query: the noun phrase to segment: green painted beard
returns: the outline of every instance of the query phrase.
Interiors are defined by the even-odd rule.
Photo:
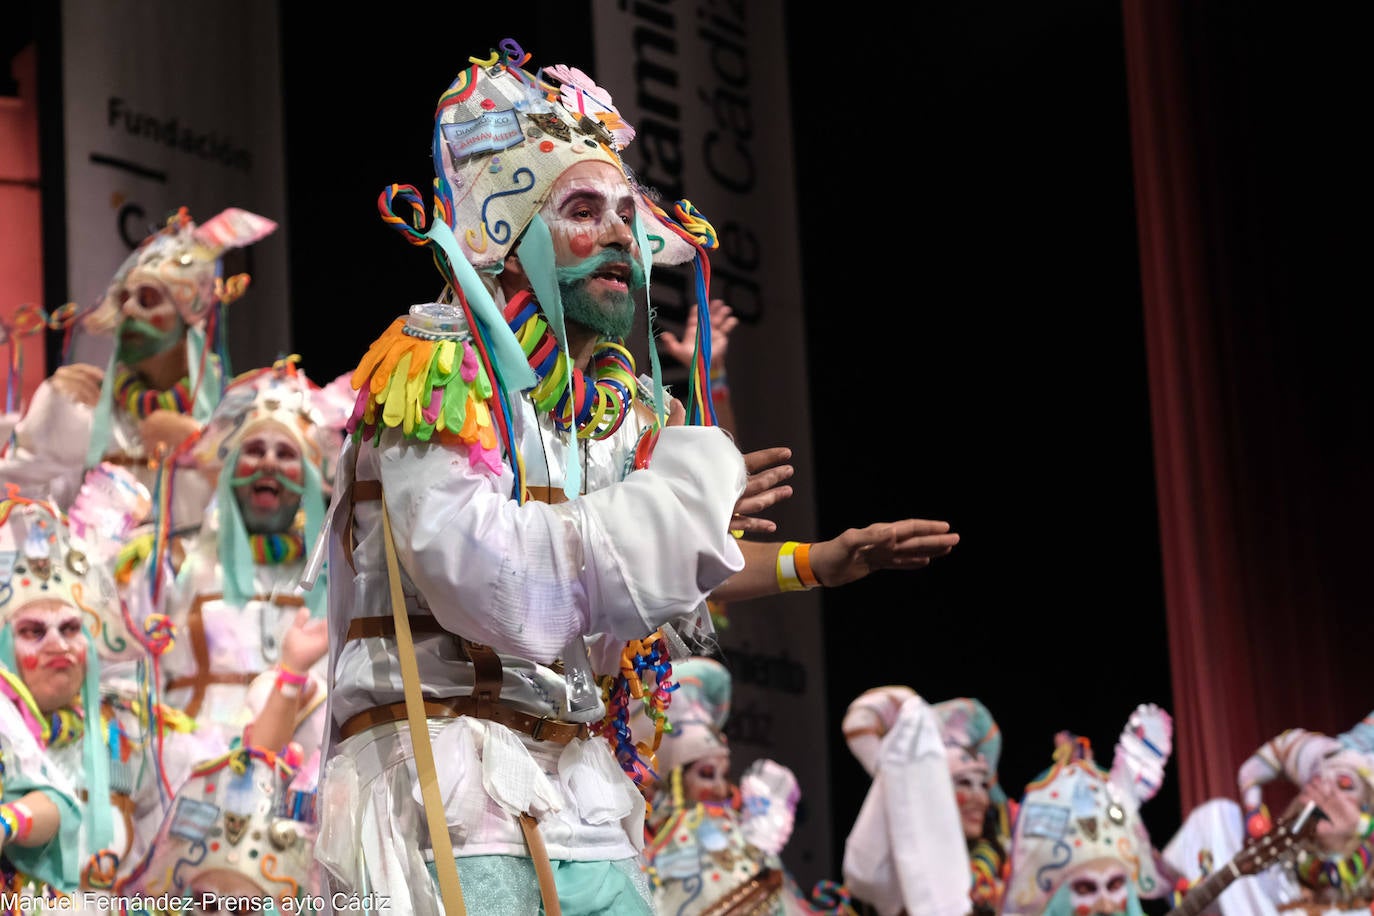
[[[594,331],[604,338],[615,340],[624,339],[632,330],[636,305],[633,294],[645,286],[644,268],[637,260],[624,253],[612,249],[604,251],[576,265],[556,268],[566,319]],[[598,295],[588,291],[587,282],[609,263],[624,263],[629,265],[631,274],[627,281],[628,289],[627,293],[609,292]]]
[[[186,325],[179,315],[174,325],[168,331],[163,331],[152,325],[136,319],[126,318],[119,324],[116,351],[116,360],[125,366],[134,366],[143,361],[167,351],[183,339],[185,335]]]
[[[260,469],[246,476],[231,478],[230,483],[247,531],[251,534],[278,534],[288,532],[292,527],[301,504],[301,496],[304,492],[304,486],[294,482],[279,473],[270,475],[283,488],[284,494],[281,503],[276,509],[268,511],[258,509],[251,504],[251,484],[268,475]]]

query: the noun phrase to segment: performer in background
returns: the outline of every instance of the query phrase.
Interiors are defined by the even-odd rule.
[[[863,904],[880,914],[967,913],[998,913],[1007,876],[1010,816],[1006,797],[996,778],[1002,735],[989,710],[977,699],[959,698],[931,705],[907,686],[884,686],[864,692],[849,705],[842,727],[851,750],[874,780],[846,843],[844,862],[845,886]]]

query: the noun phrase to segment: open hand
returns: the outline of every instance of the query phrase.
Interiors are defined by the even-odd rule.
[[[314,666],[328,652],[329,638],[327,622],[324,618],[311,618],[308,606],[299,608],[283,639],[281,654],[281,663],[292,672],[302,674]]]
[[[785,464],[791,457],[791,450],[785,446],[751,451],[743,456],[748,477],[745,488],[735,506],[735,511],[730,523],[731,530],[749,533],[770,533],[776,530],[776,523],[771,520],[754,517],[759,513],[788,498],[793,494],[792,486],[782,484],[793,476],[794,468],[789,464]]]
[[[711,329],[711,355],[713,364],[718,364],[725,358],[730,333],[736,328],[739,322],[728,305],[723,300],[715,299],[709,302]],[[698,321],[696,307],[689,307],[681,338],[668,331],[664,331],[659,334],[660,347],[666,354],[671,356],[684,366],[690,366],[693,355]]]
[[[865,577],[875,571],[885,569],[916,569],[928,565],[932,559],[948,554],[959,541],[959,535],[951,532],[948,522],[917,519],[909,519],[896,522],[875,524],[861,529],[849,529],[834,539],[813,544],[810,550],[810,567],[821,584],[828,587],[840,586]]]

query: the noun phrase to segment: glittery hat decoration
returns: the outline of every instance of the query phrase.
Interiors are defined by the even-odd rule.
[[[612,97],[582,72],[570,67],[552,67],[533,73],[523,69],[531,57],[513,39],[507,39],[486,59],[472,58],[438,101],[433,133],[434,219],[429,227],[421,195],[414,187],[396,184],[383,191],[378,203],[383,219],[417,245],[435,247],[435,260],[464,312],[484,371],[497,388],[492,403],[493,420],[509,456],[518,451],[508,402],[539,381],[479,271],[489,279],[502,270],[506,255],[516,250],[566,361],[568,352],[559,287],[555,278],[552,237],[538,214],[558,177],[569,167],[583,161],[602,161],[618,169],[637,192],[634,232],[646,277],[652,264],[694,263],[698,304],[697,346],[687,401],[689,423],[715,424],[714,407],[710,399],[709,266],[705,251],[718,245],[714,229],[687,201],[678,201],[671,216],[636,184],[618,153],[635,133],[614,108]],[[654,404],[659,405],[660,424],[667,414],[652,326],[649,343]],[[574,462],[564,470],[570,499],[579,492],[580,470]],[[517,473],[513,496],[523,499],[520,461],[511,459]]]
[[[226,209],[199,227],[183,206],[171,216],[164,227],[146,238],[117,271],[101,303],[100,310],[107,315],[117,315],[126,297],[137,294],[140,287],[149,287],[172,303],[189,326],[198,327],[205,323],[214,305],[231,302],[243,294],[249,281],[248,275],[242,274],[226,279],[220,275],[220,259],[227,250],[248,246],[272,233],[278,224],[259,215],[237,208]]]
[[[111,661],[138,658],[142,653],[141,645],[129,635],[111,571],[86,542],[73,537],[66,518],[50,504],[17,497],[0,500],[0,623],[7,623],[18,610],[34,602],[53,599],[81,611],[83,623],[99,656]]]
[[[296,771],[270,754],[255,748],[242,748],[198,766],[177,793],[145,858],[116,887],[117,893],[156,897],[162,894],[182,895],[198,888],[198,880],[216,873],[231,873],[251,882],[282,911],[284,901],[315,893],[311,870],[316,829],[312,805],[301,803],[313,797],[313,786],[302,788]]]
[[[1088,740],[1065,735],[1060,741],[1051,769],[1028,785],[1017,814],[1012,843],[1012,864],[1003,911],[1006,916],[1031,916],[1053,909],[1069,894],[1070,878],[1083,869],[1105,863],[1123,864],[1130,880],[1127,913],[1137,916],[1143,912],[1138,901],[1165,896],[1173,889],[1157,870],[1150,838],[1139,813],[1139,804],[1159,789],[1156,778],[1172,750],[1172,725],[1166,713],[1150,703],[1136,709],[1122,734],[1110,773],[1095,764]]]
[[[68,513],[68,519],[73,537],[91,547],[93,557],[99,562],[112,562],[127,539],[152,508],[151,492],[125,467],[103,461],[87,473]]]
[[[611,95],[580,70],[560,64],[532,74],[521,68],[530,58],[509,38],[487,61],[472,61],[440,99],[436,113],[435,168],[441,177],[440,200],[465,258],[479,269],[500,264],[547,198],[554,181],[569,167],[588,158],[604,161],[625,172],[619,153],[634,138],[634,131],[614,107]],[[689,241],[668,229],[647,200],[640,204],[655,264],[676,264],[690,261],[695,250]]]
[[[304,483],[292,484],[278,476],[279,485],[298,489],[304,520],[300,531],[281,533],[299,534],[299,557],[308,557],[324,523],[325,503],[323,492],[322,455],[319,434],[322,418],[314,406],[315,387],[298,368],[294,357],[277,361],[273,366],[243,374],[231,383],[203,432],[196,453],[199,464],[219,470],[215,504],[218,524],[217,552],[223,574],[224,598],[235,606],[244,606],[255,592],[254,571],[257,561],[234,489],[252,481],[233,477],[240,448],[250,436],[268,427],[285,434],[294,442],[302,457]],[[314,617],[324,616],[325,588],[314,588],[303,596]]]

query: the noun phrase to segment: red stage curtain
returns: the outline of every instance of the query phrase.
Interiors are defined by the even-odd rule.
[[[1310,34],[1296,9],[1280,17],[1239,5],[1122,0],[1157,489],[1176,726],[1176,756],[1183,810],[1218,795],[1236,796],[1236,768],[1261,743],[1289,726],[1343,732],[1374,707],[1368,664],[1371,639],[1368,576],[1371,510],[1369,338],[1357,331],[1359,292],[1343,283],[1367,257],[1322,206],[1369,188],[1362,170],[1347,169],[1341,112],[1354,91],[1344,85],[1341,25],[1329,22]]]

